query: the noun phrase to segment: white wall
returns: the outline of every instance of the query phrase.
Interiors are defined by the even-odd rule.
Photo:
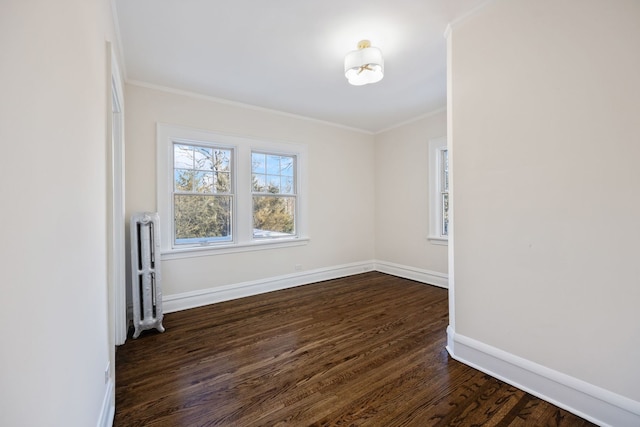
[[[104,419],[103,402],[108,406],[114,396],[105,382],[104,371],[110,356],[108,329],[106,267],[106,139],[107,75],[105,39],[112,33],[109,1],[30,1],[11,0],[2,2],[0,17],[0,74],[3,88],[0,100],[0,195],[2,202],[0,213],[0,288],[2,292],[0,316],[0,426],[94,426]]]
[[[375,184],[376,192],[375,215],[375,228],[376,260],[386,263],[391,263],[402,269],[417,270],[427,276],[434,272],[447,275],[447,246],[435,244],[426,239],[429,233],[429,159],[428,144],[430,139],[446,136],[446,112],[442,111],[376,135],[375,140]]]
[[[496,0],[453,28],[451,43],[451,105],[454,230],[455,316],[451,323],[457,334],[519,358],[629,399],[629,407],[640,408],[640,268],[638,244],[640,237],[640,134],[638,124],[640,113],[640,2],[635,0],[597,1],[556,1]]]
[[[349,264],[372,261],[374,253],[373,218],[374,198],[374,173],[373,168],[374,148],[372,135],[308,120],[262,110],[223,103],[210,99],[130,84],[126,88],[126,205],[127,217],[137,211],[156,211],[156,123],[160,122],[229,134],[269,140],[308,144],[309,244],[305,246],[184,259],[165,259],[162,266],[163,280],[162,286],[165,298],[194,291],[211,290],[218,287]],[[294,268],[296,264],[302,265],[302,272],[296,272]]]

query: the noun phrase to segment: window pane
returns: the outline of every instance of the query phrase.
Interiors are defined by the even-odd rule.
[[[197,170],[207,170],[209,171],[213,169],[212,155],[213,149],[204,147],[194,146],[194,168]]]
[[[266,185],[266,176],[261,174],[253,174],[252,179],[252,191],[255,192],[263,192]]]
[[[181,195],[175,194],[174,199],[175,231],[175,244],[191,244],[201,242],[231,241],[232,236],[231,212],[232,196],[194,195]]]
[[[295,197],[269,196],[253,196],[253,238],[266,238],[292,236],[296,234],[295,227]]]
[[[216,193],[227,193],[231,192],[231,177],[230,172],[214,172],[214,185],[212,191]]]
[[[252,173],[259,174],[266,174],[266,155],[262,153],[257,153],[253,152],[252,155]]]
[[[194,175],[194,171],[181,169],[176,169],[174,172],[174,187],[175,191],[185,191],[191,192],[193,189]]]
[[[441,153],[442,153],[441,159],[442,159],[441,169],[442,173],[441,183],[441,191],[448,191],[449,187],[449,183],[448,154],[448,150],[444,149]]]
[[[277,175],[281,174],[281,164],[280,162],[281,156],[275,155],[268,155],[266,156],[267,160],[267,173],[270,174]]]
[[[174,168],[179,169],[194,169],[194,158],[193,147],[179,144],[174,144]]]
[[[198,171],[194,173],[194,191],[198,193],[211,193],[213,190],[213,172],[208,172]]]
[[[294,182],[293,177],[282,177],[281,183],[281,187],[280,189],[282,194],[295,194],[294,187]]]
[[[290,156],[282,156],[281,159],[281,174],[285,176],[290,176],[291,178],[294,174],[294,158]]]
[[[449,194],[447,193],[443,193],[442,196],[442,228],[441,232],[443,236],[447,236],[448,234],[448,224],[449,226],[448,210]]]
[[[266,192],[275,194],[280,192],[280,176],[278,175],[268,175],[267,178],[268,183],[267,187],[264,191]]]
[[[231,150],[213,149],[213,156],[211,160],[212,164],[211,168],[217,171],[230,171],[231,154]]]
[[[295,194],[295,156],[280,155],[260,153],[253,152],[252,155],[252,192],[257,193],[284,194]]]
[[[228,149],[181,144],[174,144],[174,191],[181,192],[189,192],[205,194],[218,193],[231,193],[232,188],[231,175],[231,159],[232,151]]]

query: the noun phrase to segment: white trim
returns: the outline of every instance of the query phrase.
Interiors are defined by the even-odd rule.
[[[455,270],[454,265],[455,261],[454,244],[455,223],[454,219],[455,215],[455,202],[454,198],[455,194],[454,170],[455,156],[455,141],[453,129],[452,115],[453,111],[453,91],[454,91],[452,74],[453,64],[453,35],[449,25],[445,34],[447,55],[446,62],[447,76],[446,80],[447,90],[447,137],[449,169],[449,208],[448,275],[449,292],[448,296],[449,306],[449,325],[455,329],[456,310],[455,309]]]
[[[299,286],[322,281],[344,277],[374,270],[374,261],[346,264],[328,268],[324,268],[251,281],[238,283],[177,294],[163,296],[163,313],[169,313],[250,296]]]
[[[432,111],[418,116],[404,121],[383,129],[375,132],[374,135],[378,135],[385,132],[404,126],[408,125],[415,122],[431,117],[436,116],[436,115],[447,111],[445,106],[436,109]]]
[[[449,239],[445,237],[439,236],[428,235],[427,238],[428,241],[433,244],[447,246],[449,243]]]
[[[125,83],[135,86],[164,92],[207,101],[263,112],[270,113],[286,117],[298,119],[356,132],[371,135],[376,134],[371,131],[352,127],[336,123],[299,115],[282,111],[253,105],[221,98],[201,94],[165,86],[158,85],[136,80],[127,79]]]
[[[126,83],[130,85],[159,91],[217,103],[258,111],[275,114],[286,117],[308,121],[333,127],[369,135],[377,135],[395,129],[426,118],[431,117],[446,111],[446,106],[440,107],[434,110],[409,119],[380,130],[374,131],[352,127],[338,123],[332,122],[272,109],[216,97],[211,96],[166,86],[158,85],[142,81],[127,78]]]
[[[118,9],[116,0],[111,0],[110,5],[111,9],[113,26],[115,35],[115,39],[117,43],[118,53],[118,62],[121,66],[122,76],[124,76],[126,81],[127,72],[126,68],[126,64],[124,58],[125,55],[124,50],[119,22]]]
[[[448,23],[443,34],[443,37],[448,40],[452,32],[452,27],[451,23]]]
[[[377,260],[375,263],[375,270],[384,273],[413,280],[419,282],[444,288],[448,288],[448,274],[423,269]]]
[[[108,255],[108,274],[110,309],[110,321],[114,345],[122,345],[126,341],[127,333],[126,300],[126,254],[125,231],[125,188],[124,117],[124,95],[118,59],[111,43],[107,41],[107,53],[110,64],[108,73],[110,82],[109,87],[109,102],[107,126],[107,151],[108,161],[107,192],[108,196],[107,205],[108,210],[107,215],[108,225],[107,229]]]
[[[630,427],[640,426],[640,403],[584,381],[538,364],[476,340],[456,333],[450,325],[447,329],[447,350],[453,358],[577,415],[601,426]]]
[[[310,240],[309,238],[292,238],[290,239],[279,239],[271,241],[256,241],[244,244],[234,244],[215,246],[194,247],[180,248],[175,248],[171,250],[161,251],[162,260],[168,260],[220,255],[234,253],[274,249],[290,247],[301,246],[308,244]]]
[[[381,261],[366,261],[312,270],[246,282],[232,284],[177,294],[163,296],[163,312],[168,313],[260,294],[348,276],[370,271],[376,271],[428,284],[445,288],[447,287],[447,274]]]
[[[113,380],[109,379],[106,387],[101,409],[99,417],[97,423],[97,427],[112,427],[114,419],[115,413],[115,390]]]
[[[496,0],[486,0],[452,21],[448,24],[443,35],[446,39],[449,37],[453,28],[468,20],[470,18],[474,16],[480,11],[488,5]]]

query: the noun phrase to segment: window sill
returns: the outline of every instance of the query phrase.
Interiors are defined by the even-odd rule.
[[[448,237],[432,236],[428,236],[427,238],[432,244],[448,246]]]
[[[306,245],[311,240],[308,238],[296,238],[292,239],[288,239],[252,242],[229,245],[215,245],[192,247],[185,248],[163,249],[161,252],[161,260],[167,260],[188,258],[220,255],[226,254],[246,252],[300,246]]]

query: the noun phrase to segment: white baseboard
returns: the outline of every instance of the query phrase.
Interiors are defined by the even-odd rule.
[[[345,277],[369,271],[377,271],[412,280],[445,288],[449,287],[447,274],[381,261],[367,261],[301,272],[252,281],[233,284],[177,294],[163,296],[163,313],[169,313],[235,299],[294,287],[331,279]]]
[[[99,418],[97,423],[97,427],[112,427],[114,419],[115,413],[115,394],[114,384],[112,380],[110,379],[107,384],[104,396]]]
[[[578,379],[535,363],[468,337],[457,334],[450,325],[447,329],[447,351],[455,359],[577,415],[601,426],[632,427],[640,426],[640,402],[635,401]]]
[[[326,268],[299,272],[292,274],[279,276],[247,282],[240,283],[171,295],[163,295],[163,313],[169,313],[216,303],[294,287],[331,279],[339,278],[374,270],[374,262],[361,262]]]
[[[444,288],[448,288],[448,275],[446,274],[429,270],[421,269],[383,261],[375,261],[375,270],[396,276],[401,277],[428,284]]]

